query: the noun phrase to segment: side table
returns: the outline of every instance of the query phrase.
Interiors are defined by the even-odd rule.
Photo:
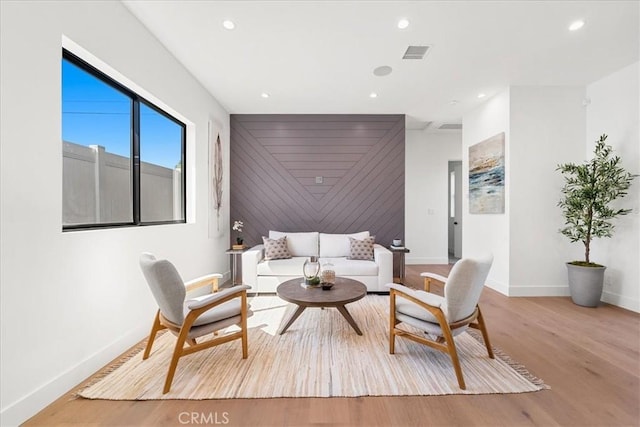
[[[405,254],[411,251],[405,247],[397,247],[389,246],[388,249],[393,253],[394,257],[394,273],[396,269],[395,263],[396,255],[397,254],[399,259],[398,270],[398,279],[397,283],[403,284],[405,277]],[[395,281],[395,275],[394,278]]]
[[[238,257],[249,248],[245,248],[243,249],[230,249],[226,250],[226,254],[231,255],[232,261],[231,269],[232,281],[232,285],[242,284],[237,281],[238,263]]]

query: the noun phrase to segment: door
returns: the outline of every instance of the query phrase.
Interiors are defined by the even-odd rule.
[[[448,214],[449,225],[448,229],[449,245],[449,255],[455,258],[461,258],[462,254],[462,161],[449,161],[449,172],[448,186],[449,204]]]

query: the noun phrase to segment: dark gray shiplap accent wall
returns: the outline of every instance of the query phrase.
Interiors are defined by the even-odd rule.
[[[262,242],[261,236],[266,236],[269,230],[298,232],[303,231],[316,231],[328,233],[349,233],[368,230],[376,237],[376,242],[387,245],[395,238],[404,238],[405,115],[231,115],[230,188],[230,221],[243,220],[245,225],[243,236],[246,244],[251,246]],[[316,185],[316,177],[323,177],[323,182]]]

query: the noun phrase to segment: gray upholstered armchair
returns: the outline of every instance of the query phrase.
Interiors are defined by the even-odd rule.
[[[390,288],[390,328],[389,341],[390,355],[395,353],[395,337],[400,336],[450,354],[460,389],[466,388],[453,337],[470,327],[480,329],[490,358],[494,358],[485,324],[478,303],[482,290],[493,260],[492,255],[479,259],[462,259],[453,266],[448,278],[430,273],[422,273],[421,276],[425,278],[425,291],[411,289],[401,285],[391,284],[386,285]],[[444,297],[430,293],[430,280],[436,280],[444,283]],[[421,335],[398,327],[401,322],[425,332]]]
[[[185,283],[173,265],[168,260],[157,260],[152,254],[143,253],[140,258],[140,266],[159,307],[154,320],[146,348],[142,360],[148,359],[156,335],[160,330],[167,329],[177,336],[177,340],[165,383],[163,393],[169,392],[178,361],[180,357],[236,339],[242,339],[242,354],[244,359],[248,357],[247,340],[247,318],[253,314],[248,308],[246,291],[251,288],[245,285],[224,289],[218,292],[218,281],[223,275],[211,274]],[[196,340],[205,335],[214,333],[233,325],[238,325],[241,330],[212,338],[198,343]],[[211,286],[212,293],[186,299],[186,292],[205,286]]]

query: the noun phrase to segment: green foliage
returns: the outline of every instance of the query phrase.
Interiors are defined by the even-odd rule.
[[[619,164],[621,158],[612,155],[612,147],[606,144],[607,135],[603,134],[597,142],[594,152],[594,157],[580,165],[570,163],[559,165],[557,169],[562,173],[565,179],[565,184],[562,190],[563,197],[558,203],[565,218],[565,226],[559,231],[573,242],[581,241],[585,247],[585,262],[589,264],[590,245],[592,238],[611,237],[614,227],[611,220],[617,216],[629,213],[631,209],[615,209],[611,207],[611,202],[626,195],[633,179],[638,176],[627,172]]]

